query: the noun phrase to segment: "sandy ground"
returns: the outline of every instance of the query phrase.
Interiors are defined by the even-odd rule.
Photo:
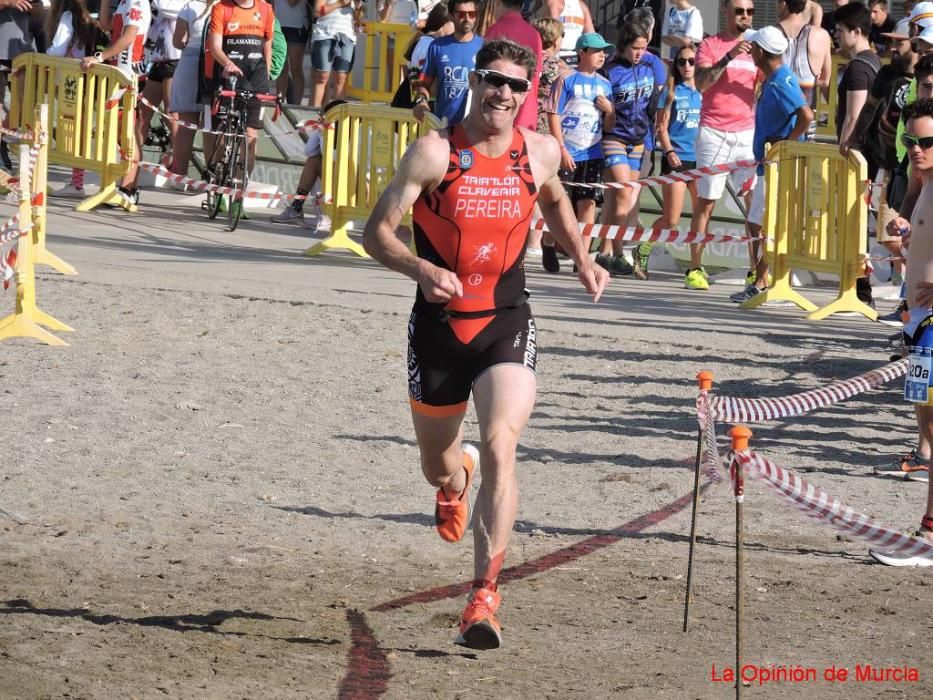
[[[0,474],[0,506],[25,522],[0,516],[0,696],[5,698],[270,697],[720,698],[733,695],[731,684],[717,680],[733,662],[734,506],[726,487],[708,487],[703,496],[691,630],[681,632],[696,427],[694,374],[713,369],[720,394],[778,397],[858,374],[888,362],[884,328],[853,317],[810,324],[795,309],[738,310],[728,300],[729,286],[687,293],[675,275],[615,282],[602,305],[590,305],[567,270],[555,278],[535,269],[528,274],[540,335],[539,397],[520,449],[521,507],[502,585],[505,646],[496,652],[469,652],[452,644],[472,559],[471,543],[445,544],[433,533],[433,494],[420,475],[406,403],[405,326],[414,285],[370,262],[339,255],[303,259],[308,232],[255,220],[230,235],[178,196],[149,195],[140,215],[78,215],[53,202],[49,248],[79,268],[80,277],[40,274],[39,307],[76,328],[64,350],[13,340],[0,345],[0,385],[6,442]],[[817,681],[771,683],[745,691],[749,698],[919,698],[933,696],[933,574],[872,564],[865,547],[797,514],[753,481],[746,502],[746,658],[749,664],[815,668]],[[871,475],[912,444],[911,414],[893,385],[796,421],[754,427],[756,448],[857,508],[899,528],[916,527],[927,487]],[[917,682],[857,680],[856,664],[919,669]],[[846,682],[829,682],[822,674],[829,667],[849,669]],[[477,437],[471,412],[466,437]]]

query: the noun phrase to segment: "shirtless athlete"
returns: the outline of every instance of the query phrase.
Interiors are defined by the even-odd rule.
[[[907,262],[908,307],[909,319],[904,328],[904,341],[910,352],[910,363],[905,386],[905,399],[914,403],[918,427],[922,442],[929,444],[933,441],[933,374],[931,364],[931,353],[933,349],[933,99],[921,99],[903,109],[902,117],[907,125],[903,139],[908,152],[913,173],[921,179],[922,187],[908,227],[910,247]],[[933,566],[933,559],[923,557],[871,550],[871,556],[882,563],[894,566]],[[933,543],[933,480],[928,489],[926,508],[917,536]]]

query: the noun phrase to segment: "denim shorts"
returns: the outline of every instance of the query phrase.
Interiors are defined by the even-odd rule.
[[[342,36],[329,39],[320,39],[312,41],[311,50],[312,67],[316,70],[327,72],[334,71],[342,73],[349,73],[353,65],[355,44]]]

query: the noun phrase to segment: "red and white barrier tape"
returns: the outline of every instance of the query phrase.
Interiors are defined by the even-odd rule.
[[[933,559],[933,544],[911,537],[880,524],[869,517],[848,507],[836,497],[828,495],[792,471],[780,467],[754,451],[734,453],[734,459],[750,473],[761,478],[780,496],[807,516],[827,524],[845,535],[862,540],[887,551]]]
[[[627,182],[615,183],[596,183],[590,184],[561,181],[566,186],[602,189],[639,189],[646,186],[656,186],[690,182],[707,177],[731,173],[737,170],[756,168],[759,162],[752,160],[744,160],[730,163],[702,167],[664,175],[644,178]],[[743,194],[747,189],[750,183],[754,181],[753,177],[745,181],[742,190]]]
[[[709,396],[708,412],[713,421],[736,423],[758,423],[783,418],[796,417],[816,409],[830,406],[881,385],[906,374],[908,363],[908,359],[902,359],[850,379],[841,380],[824,387],[793,395],[781,397],[751,399],[717,396]]]
[[[174,117],[164,111],[140,94],[138,101],[159,114],[168,121],[176,123],[180,127],[213,135],[222,135],[226,132],[220,131],[213,131],[204,129],[197,124]],[[279,133],[274,135],[285,135],[323,129],[331,128],[333,126],[322,120],[309,119],[305,121],[295,124],[295,129]],[[264,132],[259,135],[272,138],[273,134],[268,134]]]
[[[34,135],[29,130],[13,130],[6,127],[0,126],[0,134],[10,138],[22,141],[31,141],[34,139]]]
[[[138,167],[153,174],[163,176],[166,180],[179,184],[183,184],[196,191],[204,191],[231,196],[235,199],[255,199],[273,202],[303,200],[315,200],[319,202],[325,202],[329,200],[318,194],[310,194],[304,195],[279,193],[271,193],[243,191],[242,189],[216,185],[186,176],[173,173],[161,164],[152,163],[144,161],[137,161]]]
[[[762,237],[738,236],[719,234],[682,231],[674,229],[655,229],[639,227],[627,227],[599,224],[587,224],[578,222],[581,235],[607,239],[617,239],[625,241],[645,241],[677,244],[690,243],[731,242],[746,242],[756,240],[767,240]],[[543,219],[537,219],[534,224],[534,228],[538,230],[547,231],[548,227]]]

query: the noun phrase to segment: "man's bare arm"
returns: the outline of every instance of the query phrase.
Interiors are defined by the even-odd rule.
[[[839,143],[844,144],[849,142],[853,134],[856,123],[865,105],[868,95],[868,90],[859,90],[847,92],[847,110],[845,119],[840,132]]]
[[[741,53],[748,53],[751,48],[751,43],[743,40],[729,51],[715,64],[708,66],[697,66],[696,71],[695,83],[697,88],[700,92],[705,92],[717,82],[723,74],[731,61]]]
[[[437,133],[433,132],[413,143],[405,153],[391,182],[377,202],[363,231],[363,245],[366,252],[383,265],[418,282],[430,303],[445,303],[455,296],[462,296],[462,285],[454,271],[441,268],[413,254],[406,245],[399,240],[395,233],[401,221],[423,191],[439,183],[447,167],[449,150],[446,140],[440,138]]]

